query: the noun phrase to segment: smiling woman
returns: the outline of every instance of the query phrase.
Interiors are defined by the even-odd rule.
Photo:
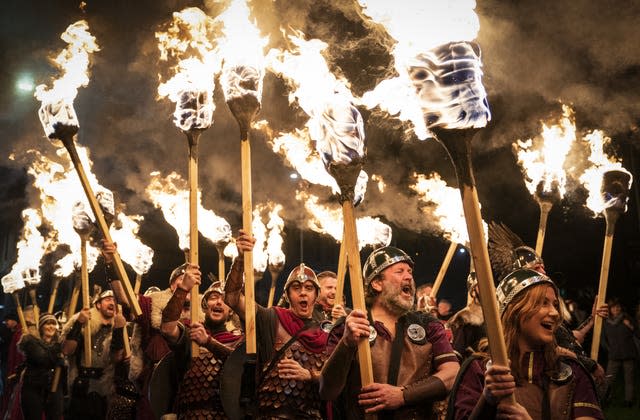
[[[477,357],[464,365],[460,372],[452,393],[449,416],[456,419],[484,417],[491,418],[496,416],[504,418],[517,414],[518,418],[553,418],[565,419],[582,418],[600,419],[604,418],[597,399],[592,379],[584,368],[575,358],[561,355],[553,334],[560,323],[558,292],[557,287],[550,278],[533,270],[519,269],[506,276],[497,287],[497,294],[508,353],[510,366],[492,365],[487,357]],[[501,399],[514,395],[514,403],[497,404]]]

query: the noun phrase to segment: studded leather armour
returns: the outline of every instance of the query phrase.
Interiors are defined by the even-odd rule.
[[[279,378],[277,366],[266,373],[269,363],[265,363],[262,374],[265,376],[258,390],[259,407],[258,411],[261,418],[323,419],[320,410],[322,402],[319,398],[318,382],[314,380],[310,381],[299,381]],[[296,361],[304,368],[312,372],[314,376],[319,373],[324,363],[329,358],[326,350],[321,353],[314,353],[308,350],[299,342],[295,341],[285,352],[282,358],[289,358]],[[280,325],[278,326],[276,348],[279,348],[291,338]]]
[[[191,359],[190,367],[185,374],[177,392],[176,399],[176,410],[179,419],[227,419],[220,400],[219,389],[220,391],[219,377],[224,361],[215,358],[211,352],[201,346],[199,357]]]

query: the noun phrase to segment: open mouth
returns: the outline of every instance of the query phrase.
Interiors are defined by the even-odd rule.
[[[546,329],[546,330],[553,331],[553,329],[554,323],[550,321],[546,321],[541,323],[542,327]]]
[[[411,296],[413,292],[413,289],[411,285],[403,285],[401,289],[402,293],[407,294],[405,295]]]
[[[300,308],[304,310],[306,310],[307,309],[309,305],[307,301],[300,301],[299,304]]]
[[[223,309],[218,307],[214,308],[212,308],[211,311],[213,313],[217,313],[221,314],[223,313]]]

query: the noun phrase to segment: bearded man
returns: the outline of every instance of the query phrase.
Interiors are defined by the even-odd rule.
[[[415,299],[415,283],[412,274],[414,263],[406,253],[394,247],[383,247],[376,250],[368,257],[363,270],[365,283],[367,311],[354,310],[346,317],[342,336],[339,327],[332,330],[332,339],[339,340],[331,356],[322,369],[320,380],[320,395],[322,399],[335,400],[340,396],[346,418],[353,419],[364,418],[365,413],[377,413],[379,417],[427,419],[434,417],[433,402],[445,399],[452,385],[459,368],[456,356],[446,336],[443,325],[435,318],[423,312],[412,311]],[[362,388],[356,353],[358,343],[364,340],[370,341],[374,383]]]

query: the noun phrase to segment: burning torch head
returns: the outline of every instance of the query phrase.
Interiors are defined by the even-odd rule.
[[[290,303],[287,296],[289,287],[296,282],[303,284],[308,281],[312,282],[316,289],[316,296],[319,295],[320,289],[320,285],[317,279],[315,272],[310,268],[303,263],[301,263],[298,267],[294,268],[289,275],[285,283],[283,295],[287,303]]]
[[[561,196],[558,179],[551,182],[551,187],[549,191],[545,190],[545,181],[543,178],[536,187],[535,196],[536,200],[540,203],[548,203],[554,205],[561,201]]]
[[[21,271],[21,275],[24,282],[27,287],[32,286],[36,286],[40,283],[41,277],[38,269],[34,268],[28,268]]]
[[[260,109],[261,103],[263,72],[253,66],[245,65],[236,65],[224,69],[222,82],[226,101],[231,111],[238,122],[242,132],[246,132],[249,130],[251,123]]]
[[[210,127],[213,120],[213,114],[214,108],[213,99],[209,92],[203,91],[182,91],[179,96],[179,100],[176,104],[176,110],[174,114],[174,122],[177,127],[186,132],[193,130],[204,130]]]
[[[517,295],[530,287],[540,284],[547,284],[554,287],[557,297],[559,294],[556,285],[550,278],[543,274],[533,270],[527,269],[518,269],[506,276],[498,285],[496,289],[496,294],[499,306],[499,310],[501,317],[507,307]]]
[[[323,113],[317,119],[317,133],[311,136],[316,139],[316,147],[322,157],[326,169],[336,180],[342,194],[342,201],[349,199],[353,202],[354,196],[354,190],[363,165],[366,151],[364,125],[361,114],[349,100],[339,95],[334,95],[334,100],[326,106]]]
[[[112,192],[105,189],[96,193],[96,198],[104,215],[107,225],[110,226],[113,222],[115,218],[115,207],[114,196]]]
[[[452,42],[438,47],[424,54],[420,54],[410,63],[409,72],[424,114],[425,121],[428,127],[441,126],[452,129],[458,129],[476,127],[484,127],[491,118],[486,92],[481,81],[482,73],[479,47],[476,43],[462,42]]]
[[[79,124],[77,116],[72,104],[68,103],[63,99],[55,102],[43,102],[38,112],[41,123],[48,138],[52,140],[58,139],[67,141],[72,139],[74,135],[78,132]]]
[[[84,206],[81,202],[77,202],[73,207],[72,212],[73,227],[76,232],[81,236],[89,236],[94,226],[89,216],[85,211]]]
[[[626,212],[628,196],[631,182],[631,176],[628,172],[621,170],[611,170],[603,173],[603,176],[601,192],[605,205],[605,209],[610,210],[614,210],[622,213]]]
[[[23,278],[20,276],[15,275],[12,273],[5,275],[1,280],[2,288],[3,286],[4,293],[12,293],[24,288],[25,284]]]

